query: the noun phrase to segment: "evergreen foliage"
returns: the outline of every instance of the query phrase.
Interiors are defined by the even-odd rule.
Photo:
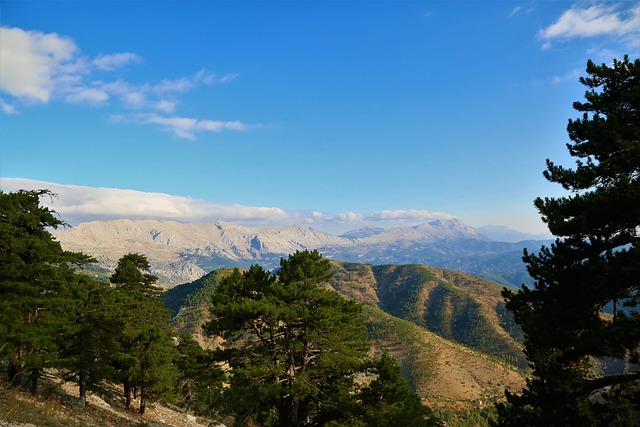
[[[75,286],[69,288],[69,299],[74,303],[68,307],[67,313],[70,320],[68,330],[61,337],[63,341],[62,352],[63,361],[61,365],[75,375],[79,385],[79,398],[86,403],[87,390],[99,390],[102,380],[112,379],[115,372],[113,366],[113,359],[119,349],[118,340],[121,330],[120,326],[121,310],[117,307],[115,291],[106,284],[92,280],[86,276],[78,276]]]
[[[384,353],[380,359],[369,364],[368,373],[377,377],[371,383],[361,389],[358,395],[359,407],[361,415],[358,419],[363,427],[400,427],[411,426],[415,427],[444,425],[433,413],[430,408],[422,404],[419,397],[411,391],[401,374],[401,370],[394,358]]]
[[[152,397],[167,397],[173,388],[175,373],[173,364],[175,349],[168,311],[154,295],[159,291],[155,286],[156,277],[146,272],[149,267],[146,257],[137,253],[123,256],[111,278],[116,287],[93,280],[76,269],[96,260],[84,254],[64,251],[48,230],[66,225],[54,212],[40,205],[41,196],[54,197],[48,190],[0,193],[0,319],[0,358],[7,361],[8,380],[15,386],[26,384],[35,394],[41,374],[47,368],[62,369],[68,378],[78,379],[80,400],[85,402],[87,390],[99,388],[101,381],[119,379],[140,390],[140,413],[144,412],[145,402]]]
[[[361,306],[319,286],[331,278],[329,262],[316,251],[303,251],[281,260],[281,268],[275,276],[256,265],[243,273],[236,269],[232,274],[222,280],[212,296],[211,320],[204,327],[208,334],[222,336],[226,341],[225,348],[215,350],[216,357],[229,367],[228,388],[224,388],[222,400],[229,405],[221,411],[235,414],[236,425],[246,425],[253,422],[266,426],[348,425],[355,420],[355,374],[363,371],[368,347]]]
[[[576,160],[573,170],[547,161],[546,179],[560,185],[572,194],[564,197],[536,199],[535,204],[557,240],[549,247],[544,247],[537,255],[525,251],[524,259],[535,282],[532,288],[526,286],[517,292],[505,289],[503,295],[525,334],[526,354],[534,375],[521,395],[507,394],[508,402],[499,407],[501,425],[630,425],[637,424],[640,398],[640,315],[637,310],[640,299],[640,157],[640,60],[630,61],[626,55],[622,61],[615,60],[611,66],[587,62],[587,76],[579,79],[587,88],[584,102],[574,102],[573,107],[583,116],[569,122],[567,129],[572,143],[567,144],[569,152]],[[598,371],[595,360],[618,360],[625,368],[615,373]],[[613,316],[607,316],[602,312],[607,305],[613,306]]]
[[[0,356],[8,361],[8,378],[13,385],[20,385],[28,372],[31,391],[35,393],[42,370],[60,363],[60,346],[64,344],[60,338],[60,331],[65,331],[69,324],[66,309],[69,303],[65,290],[72,285],[76,277],[71,265],[83,265],[93,260],[84,254],[64,251],[58,242],[54,240],[47,228],[58,228],[66,225],[50,209],[40,206],[40,196],[55,197],[48,190],[8,193],[0,192],[0,296]]]
[[[177,404],[188,410],[192,410],[196,413],[203,414],[209,413],[210,409],[222,405],[219,400],[223,386],[224,373],[215,363],[213,352],[202,348],[187,332],[179,336],[179,343],[177,347],[177,356],[174,362],[178,372],[178,376],[176,380],[176,394],[178,398]]]
[[[173,341],[173,332],[170,325],[170,312],[163,305],[161,300],[156,297],[159,289],[154,285],[158,278],[148,273],[149,265],[147,258],[139,254],[126,254],[119,260],[118,265],[110,280],[115,286],[118,296],[118,303],[122,309],[121,324],[121,332],[118,338],[119,351],[115,358],[116,378],[120,380],[124,387],[125,406],[129,408],[131,404],[131,394],[140,393],[139,413],[144,414],[148,400],[154,397],[168,399],[174,387],[174,380],[177,374],[173,362],[176,350]]]
[[[115,285],[132,293],[148,295],[160,295],[161,289],[154,284],[158,281],[158,277],[149,273],[150,266],[146,256],[136,253],[129,253],[120,258],[114,273],[110,277],[110,282]]]
[[[395,316],[412,321],[420,325],[423,323],[421,317],[417,312],[418,308],[417,302],[421,291],[425,283],[436,278],[434,274],[422,266],[409,264],[411,265],[390,266],[386,265],[373,266],[373,271],[379,286],[378,291],[381,302],[381,308],[386,311]]]
[[[275,276],[257,266],[242,274],[239,270],[215,272],[202,279],[206,286],[186,298],[193,305],[210,298],[213,317],[205,330],[226,338],[225,349],[204,350],[190,336],[182,335],[177,346],[170,324],[170,314],[158,297],[157,277],[150,273],[148,260],[143,254],[127,254],[120,259],[109,284],[94,280],[77,269],[94,260],[83,254],[64,251],[47,230],[65,225],[53,212],[39,205],[40,197],[53,195],[46,190],[0,194],[0,358],[6,363],[9,380],[15,385],[28,385],[34,393],[43,370],[54,367],[67,378],[78,380],[81,402],[86,402],[87,390],[100,390],[104,380],[123,383],[127,409],[138,396],[140,414],[151,399],[172,400],[176,397],[181,406],[199,413],[234,414],[237,425],[256,422],[263,426],[416,426],[439,425],[438,419],[409,388],[395,360],[387,355],[376,361],[370,361],[361,305],[322,288],[332,278],[330,264],[316,251],[299,252],[281,261],[281,268]],[[417,272],[412,265],[404,273]]]
[[[448,276],[443,270],[441,278],[427,267],[418,265],[377,265],[372,267],[377,286],[377,294],[380,299],[379,306],[392,315],[412,322],[445,338],[497,357],[519,367],[527,367],[520,345],[515,342],[520,332],[519,327],[515,325],[511,315],[500,316],[498,303],[493,307],[478,299],[478,292],[474,293],[467,290],[486,285],[455,276]],[[492,319],[490,310],[494,311],[499,323]],[[499,329],[504,324],[509,327],[509,331]],[[512,336],[508,338],[504,332]]]

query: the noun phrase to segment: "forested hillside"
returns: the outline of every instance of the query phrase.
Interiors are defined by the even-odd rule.
[[[392,317],[378,308],[340,295],[330,284],[337,268],[316,251],[299,251],[282,260],[275,275],[256,264],[243,273],[239,269],[215,271],[197,283],[189,283],[164,296],[168,306],[179,309],[175,329],[183,329],[179,335],[171,328],[169,311],[158,296],[162,294],[145,255],[131,252],[122,256],[106,282],[89,277],[79,267],[94,260],[84,254],[65,251],[45,228],[65,225],[51,211],[38,205],[40,197],[51,194],[46,191],[2,194],[0,286],[3,294],[0,354],[8,384],[17,391],[26,386],[34,397],[40,394],[43,385],[57,389],[70,385],[78,397],[65,397],[81,408],[102,401],[106,407],[119,406],[126,413],[136,411],[142,418],[155,403],[170,404],[228,425],[260,425],[266,427],[283,427],[315,425],[393,426],[400,422],[417,427],[442,426],[441,413],[433,411],[414,391],[435,402],[452,399],[466,403],[496,398],[500,394],[488,389],[499,367],[500,386],[521,386],[521,378],[515,369],[489,361],[486,355],[469,351],[432,335],[416,324]],[[444,365],[455,371],[457,388],[448,384],[448,395],[439,395],[439,384],[447,384],[452,375],[443,375]],[[184,330],[203,327],[208,343],[203,347]],[[487,362],[493,369],[483,375],[480,368]],[[409,350],[402,347],[410,342],[415,346]]]
[[[407,320],[445,338],[499,358],[522,368],[526,367],[525,359],[518,342],[522,337],[511,315],[506,311],[500,294],[502,287],[492,282],[457,272],[418,265],[367,265],[338,262],[334,262],[335,273],[330,285],[339,292],[362,302],[372,304],[372,300],[367,301],[367,294],[371,297],[374,291],[377,298],[375,306],[396,317]],[[359,293],[365,294],[360,298]]]
[[[502,397],[504,388],[519,389],[523,384],[523,375],[515,368],[526,366],[519,342],[519,329],[505,310],[500,295],[501,287],[492,282],[455,272],[416,265],[395,266],[391,265],[379,266],[331,261],[332,277],[324,286],[365,305],[364,315],[371,347],[377,352],[383,351],[393,355],[401,364],[404,375],[415,390],[423,397],[432,401],[448,401],[469,402]],[[222,278],[231,274],[232,270],[216,270],[193,282],[178,286],[166,292],[162,297],[174,314],[174,324],[179,330],[191,333],[205,346],[213,346],[219,343],[204,335],[201,326],[208,317],[209,299]]]

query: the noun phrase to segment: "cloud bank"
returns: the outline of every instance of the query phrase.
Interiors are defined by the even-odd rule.
[[[205,132],[236,131],[246,131],[252,127],[239,121],[223,121],[200,118],[181,117],[174,114],[181,102],[180,96],[199,87],[230,82],[238,76],[232,73],[220,76],[201,70],[190,76],[185,76],[174,79],[164,79],[157,83],[134,84],[120,79],[112,80],[113,72],[143,60],[136,53],[126,52],[103,54],[92,57],[83,54],[72,39],[55,33],[45,33],[10,27],[0,26],[0,56],[2,63],[0,70],[0,112],[9,115],[19,113],[21,108],[36,105],[46,105],[57,100],[81,106],[101,107],[110,106],[121,111],[114,115],[115,121],[150,125],[182,139],[195,139],[197,134]]]
[[[73,225],[88,221],[126,218],[131,219],[146,219],[169,220],[190,223],[225,221],[247,226],[279,226],[295,224],[302,224],[336,234],[367,226],[373,226],[386,228],[417,225],[437,219],[449,219],[454,217],[446,213],[421,210],[389,210],[367,213],[348,212],[335,214],[311,210],[289,211],[275,207],[256,207],[233,204],[221,204],[192,198],[159,193],[143,192],[133,190],[67,185],[21,178],[0,178],[0,188],[5,192],[24,190],[47,189],[58,195],[56,199],[42,198],[41,203],[57,212],[63,220]]]

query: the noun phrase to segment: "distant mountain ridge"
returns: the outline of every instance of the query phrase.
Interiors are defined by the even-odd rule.
[[[478,228],[477,231],[495,241],[508,242],[512,243],[529,240],[552,240],[554,236],[549,233],[533,234],[520,232],[504,226],[484,226]]]
[[[519,244],[492,241],[473,228],[456,219],[438,220],[417,226],[386,229],[375,228],[360,230],[337,236],[305,226],[295,225],[280,227],[247,227],[225,222],[202,224],[188,224],[171,221],[123,219],[82,223],[71,229],[59,230],[53,233],[65,249],[82,252],[95,256],[99,261],[99,268],[106,272],[113,269],[120,256],[130,252],[138,252],[146,255],[150,261],[153,273],[159,276],[163,285],[169,287],[194,280],[215,269],[236,266],[245,267],[257,262],[269,269],[276,267],[280,258],[299,250],[318,249],[325,257],[346,261],[379,264],[424,264],[485,276],[508,285],[519,285],[527,276],[521,261],[522,248],[538,249],[540,242],[526,242]]]

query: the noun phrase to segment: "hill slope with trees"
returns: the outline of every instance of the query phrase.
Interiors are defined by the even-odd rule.
[[[516,391],[525,384],[523,375],[513,364],[521,367],[524,359],[518,339],[518,329],[506,312],[500,295],[501,287],[495,283],[460,273],[423,266],[378,266],[340,262],[331,260],[332,278],[323,286],[364,305],[363,313],[371,347],[374,353],[387,352],[396,358],[411,386],[425,399],[432,402],[473,402],[493,400],[502,397],[505,387]],[[204,335],[201,326],[208,319],[209,299],[222,279],[232,273],[230,269],[214,271],[193,282],[178,286],[166,292],[161,297],[174,313],[174,325],[181,331],[191,333],[204,347],[214,347],[220,342]],[[443,300],[441,289],[446,289],[446,297],[452,310],[449,316],[440,316],[435,309]],[[451,332],[446,338],[441,335],[447,330]]]

